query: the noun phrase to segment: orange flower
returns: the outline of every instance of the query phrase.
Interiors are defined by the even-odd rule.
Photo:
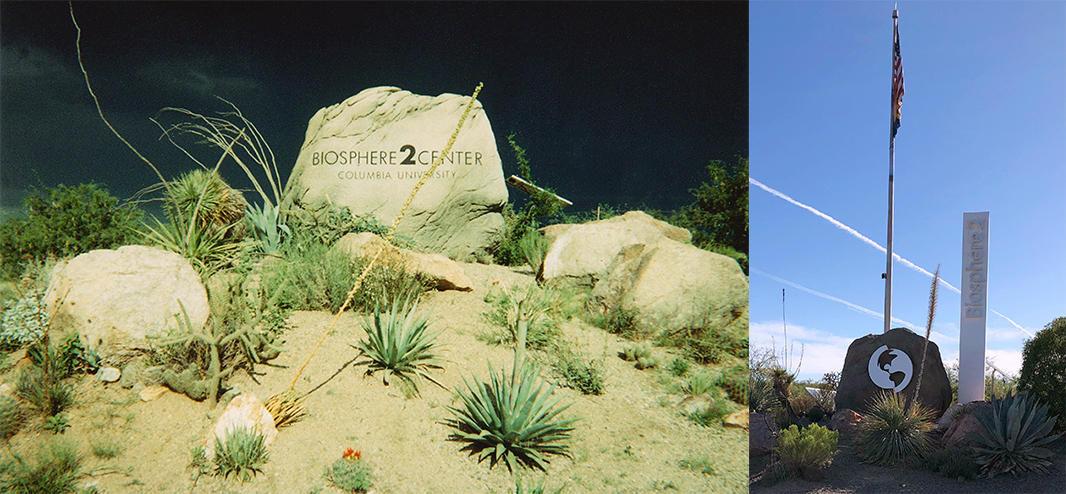
[[[356,461],[360,459],[361,455],[361,451],[357,450],[353,450],[353,449],[349,447],[345,449],[343,456],[344,458],[352,461]]]

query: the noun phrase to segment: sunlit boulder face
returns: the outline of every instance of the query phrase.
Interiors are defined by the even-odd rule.
[[[116,250],[95,250],[55,265],[45,299],[49,312],[54,313],[50,331],[60,334],[70,331],[78,332],[89,346],[104,356],[125,348],[148,348],[148,337],[164,334],[171,328],[177,328],[183,307],[193,329],[202,327],[209,315],[208,297],[199,276],[186,259],[176,253],[144,246],[123,246]]]
[[[836,409],[849,408],[863,413],[873,399],[883,392],[898,392],[909,399],[913,396],[921,375],[922,384],[919,393],[919,401],[926,407],[932,408],[938,418],[948,407],[952,399],[951,387],[937,344],[930,341],[926,350],[924,373],[920,371],[922,364],[922,352],[925,341],[924,337],[904,328],[896,328],[885,333],[868,335],[853,341],[848,349],[835,398]]]
[[[338,104],[319,110],[309,122],[305,140],[287,184],[283,206],[317,207],[326,204],[346,206],[356,215],[372,214],[383,224],[391,226],[418,180],[426,175],[452,135],[470,98],[453,94],[422,96],[394,87],[377,87],[365,90]],[[487,260],[504,235],[505,224],[501,213],[508,197],[494,134],[481,103],[476,101],[452,148],[418,192],[398,227],[397,234],[412,238],[418,250],[442,254],[460,261]]]

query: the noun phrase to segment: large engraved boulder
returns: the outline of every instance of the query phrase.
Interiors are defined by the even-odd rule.
[[[917,386],[920,373],[923,378],[918,398],[922,405],[933,409],[938,418],[950,406],[952,398],[951,386],[942,362],[938,346],[930,340],[926,353],[924,372],[920,372],[924,338],[905,328],[895,328],[886,333],[869,335],[853,341],[848,350],[835,399],[837,410],[847,408],[860,411],[865,410],[872,399],[884,391],[892,391],[901,393],[910,400]]]
[[[309,122],[305,140],[287,184],[283,208],[298,204],[313,208],[328,204],[347,207],[357,216],[371,214],[384,224],[391,225],[419,180],[428,173],[434,161],[441,157],[441,164],[418,191],[398,228],[397,233],[412,239],[419,250],[431,253],[440,253],[458,261],[487,260],[502,238],[505,226],[501,212],[508,197],[494,134],[480,101],[475,103],[449,154],[441,155],[470,98],[453,94],[434,96],[416,95],[395,87],[377,87],[364,90],[341,103],[319,110]]]
[[[542,278],[547,281],[561,281],[576,285],[591,287],[606,275],[609,266],[624,247],[636,244],[652,244],[665,237],[682,243],[691,241],[691,232],[655,219],[641,211],[630,211],[621,216],[575,225],[570,224],[552,225],[541,229],[549,246],[543,265]]]
[[[58,332],[74,331],[80,334],[90,346],[104,356],[122,348],[147,348],[147,337],[163,334],[170,328],[177,327],[182,307],[194,328],[201,327],[210,315],[207,294],[197,273],[186,259],[176,253],[144,246],[123,246],[116,250],[94,250],[58,264],[54,268],[45,299],[49,312],[54,311],[51,329]]]
[[[717,328],[727,330],[735,327],[747,335],[748,283],[739,265],[734,259],[663,237],[654,242],[630,244],[620,250],[592,291],[588,303],[591,309],[606,313],[619,309],[634,315],[633,327],[641,336],[652,337],[664,332],[675,333],[682,330]]]

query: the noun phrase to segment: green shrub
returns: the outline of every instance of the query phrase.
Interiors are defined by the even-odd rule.
[[[353,493],[364,492],[368,490],[371,485],[370,478],[370,467],[364,460],[360,459],[353,460],[346,458],[339,458],[331,466],[326,468],[324,476],[329,482],[337,488],[345,492]]]
[[[776,401],[774,397],[774,392],[770,381],[763,376],[755,372],[752,372],[749,381],[748,407],[752,411],[761,414],[766,415],[774,413],[773,409],[776,405]]]
[[[522,481],[520,476],[515,476],[515,487],[514,494],[544,494],[546,492],[546,478],[542,480],[539,484],[534,486],[533,484],[523,485]],[[554,494],[561,494],[566,486],[562,486],[554,491],[550,491]]]
[[[806,415],[809,420],[813,423],[817,423],[825,418],[826,414],[825,410],[817,406],[809,409]]]
[[[1026,341],[1023,350],[1023,364],[1017,384],[1018,391],[1027,394],[1048,406],[1049,414],[1059,416],[1054,430],[1058,432],[1066,431],[1066,317],[1060,317],[1049,323],[1031,339]]]
[[[932,419],[935,412],[916,403],[908,404],[903,394],[884,392],[874,400],[863,413],[863,417],[858,426],[858,435],[856,441],[856,451],[859,457],[869,463],[885,466],[896,466],[906,461],[923,458],[932,448],[932,443],[928,434],[933,428]]]
[[[8,455],[0,464],[0,491],[15,494],[65,494],[77,492],[76,483],[81,465],[81,460],[73,443],[59,440],[48,442],[37,450],[37,460],[35,464],[31,464],[14,452],[8,451]]]
[[[683,385],[681,389],[685,394],[692,396],[697,396],[709,393],[713,389],[717,387],[721,379],[720,375],[705,372],[691,376],[688,382]]]
[[[503,265],[516,266],[527,263],[527,258],[521,245],[522,239],[531,234],[537,234],[536,230],[540,225],[538,218],[555,216],[562,210],[563,206],[555,197],[554,192],[550,189],[546,188],[539,192],[532,194],[521,212],[516,213],[511,203],[506,204],[502,213],[505,223],[505,230],[503,239],[494,252],[495,261]],[[519,176],[531,184],[536,185],[531,176],[531,171],[525,150],[518,145],[515,139],[515,134],[510,134],[507,139],[514,153],[519,171]]]
[[[19,397],[28,402],[41,413],[49,417],[53,417],[74,404],[73,391],[62,380],[74,372],[76,363],[70,350],[71,346],[67,345],[57,350],[43,341],[28,348],[27,355],[32,364],[23,368],[17,379],[16,392]]]
[[[670,223],[690,230],[693,235],[692,244],[702,248],[709,248],[713,245],[726,246],[740,253],[748,252],[748,159],[737,156],[737,163],[730,165],[718,160],[712,161],[707,168],[710,180],[692,191],[696,199],[693,203],[674,212],[669,219]]]
[[[671,374],[675,376],[680,377],[684,376],[688,371],[690,369],[690,365],[688,361],[682,358],[674,358],[671,362],[667,369]]]
[[[360,217],[353,214],[347,206],[338,207],[330,203],[314,206],[303,204],[296,200],[293,207],[283,212],[284,218],[291,229],[306,241],[312,241],[327,246],[332,246],[337,240],[350,233],[357,233],[368,232],[384,238],[388,235],[389,227],[381,223],[371,213]],[[412,242],[407,238],[398,235],[393,238],[392,244],[398,247],[409,248]]]
[[[958,448],[946,448],[948,449],[938,450],[929,454],[922,463],[923,467],[931,471],[938,473],[944,477],[955,479],[972,479],[976,478],[979,472],[979,468],[972,453],[968,449]]]
[[[450,440],[468,443],[463,449],[479,455],[479,462],[490,459],[490,469],[502,460],[513,473],[519,465],[545,470],[548,455],[559,455],[570,457],[568,442],[576,418],[553,420],[568,408],[569,404],[556,408],[562,397],[551,398],[553,387],[545,389],[534,364],[516,362],[512,374],[502,370],[497,374],[489,363],[489,380],[484,382],[475,377],[472,382],[463,377],[466,390],[458,389],[457,393],[464,404],[462,408],[446,407],[456,418],[445,420],[444,424],[457,430],[448,436]]]
[[[637,334],[635,323],[637,312],[628,310],[621,307],[614,307],[604,316],[604,329],[613,334],[617,334],[625,338],[633,339]]]
[[[0,349],[13,349],[39,342],[45,334],[50,322],[50,318],[43,301],[46,290],[34,289],[29,291],[17,301],[11,300],[4,303],[2,318],[0,322]]]
[[[518,240],[518,249],[526,263],[532,270],[535,276],[539,275],[549,246],[547,240],[542,234],[537,231],[529,231]]]
[[[248,482],[255,474],[262,473],[262,468],[270,457],[266,449],[264,436],[247,428],[239,427],[231,430],[226,434],[224,441],[215,436],[215,453],[216,475],[223,475],[226,479],[231,473],[242,482]]]
[[[107,190],[93,183],[70,187],[63,185],[41,191],[34,188],[21,204],[28,212],[26,217],[6,217],[0,225],[0,278],[10,279],[19,275],[23,269],[19,266],[25,259],[43,261],[49,257],[69,257],[95,249],[108,249],[135,242],[138,238],[135,231],[139,226],[142,212],[131,204],[119,206],[118,199],[110,195]]]
[[[708,427],[714,425],[721,425],[724,418],[733,412],[734,408],[727,399],[714,398],[709,402],[707,406],[688,414],[689,419],[698,425]]]
[[[824,477],[826,468],[837,451],[838,437],[838,432],[816,425],[801,430],[795,425],[791,425],[788,429],[782,430],[778,436],[775,451],[779,459],[775,466],[775,476],[780,479],[798,477],[811,481],[820,480]]]
[[[686,357],[700,364],[718,364],[724,362],[730,356],[745,360],[748,360],[748,340],[747,327],[741,327],[735,324],[725,329],[708,328],[693,328],[680,331],[670,334],[661,334],[660,341],[661,346],[671,346],[681,348]]]
[[[370,375],[379,370],[383,371],[383,384],[388,385],[388,375],[394,375],[403,381],[418,394],[417,386],[412,376],[420,376],[440,386],[444,387],[427,373],[427,369],[444,369],[438,364],[442,361],[435,353],[435,339],[440,333],[427,333],[429,315],[416,316],[417,304],[395,304],[392,308],[385,311],[375,310],[364,318],[363,326],[368,336],[368,340],[361,340],[355,348],[359,351],[359,356],[367,358],[354,365],[368,364],[366,374]]]
[[[1048,417],[1048,407],[1023,393],[1018,395],[1012,394],[993,400],[991,417],[985,414],[974,414],[984,429],[978,431],[978,435],[968,434],[968,439],[980,441],[981,445],[974,448],[977,456],[976,463],[981,466],[982,473],[989,478],[1001,473],[1010,473],[1016,477],[1018,473],[1031,471],[1046,474],[1051,464],[1052,451],[1044,447],[1058,438],[1050,433],[1055,424],[1055,416]]]
[[[116,457],[122,453],[122,448],[121,444],[109,439],[105,439],[100,442],[92,442],[90,446],[93,455],[98,458],[103,459],[111,459]]]
[[[558,358],[554,366],[556,371],[561,375],[564,385],[580,391],[586,395],[599,395],[603,393],[605,380],[602,363],[595,360],[586,361],[567,352]]]
[[[13,436],[18,432],[22,425],[24,418],[19,402],[14,398],[4,395],[0,395],[0,440],[6,440]]]
[[[558,326],[551,314],[551,309],[559,304],[559,298],[553,288],[540,288],[535,282],[529,284],[524,292],[513,293],[505,288],[492,287],[483,299],[494,309],[484,314],[485,319],[490,323],[506,329],[505,333],[496,340],[514,344],[517,340],[517,327],[520,316],[525,316],[529,321],[526,338],[527,348],[534,350],[544,350],[552,346],[559,334]]]
[[[748,390],[749,378],[749,373],[747,368],[742,365],[737,365],[732,367],[723,374],[719,384],[728,394],[729,398],[733,401],[740,404],[746,404],[748,401],[749,388]]]

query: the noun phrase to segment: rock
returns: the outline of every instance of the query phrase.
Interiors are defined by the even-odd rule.
[[[841,375],[835,399],[836,407],[864,410],[872,400],[884,391],[890,390],[903,393],[909,399],[913,396],[918,380],[924,338],[905,328],[895,328],[886,333],[870,335],[854,340],[849,347]],[[952,391],[937,345],[929,341],[919,400],[923,406],[933,409],[936,417],[940,417],[952,402]]]
[[[735,412],[727,417],[723,421],[725,427],[730,427],[748,429],[749,427],[749,422],[750,414],[749,409],[745,408],[745,409]]]
[[[0,385],[0,396],[16,397],[15,389],[10,385],[6,383]]]
[[[860,414],[850,409],[840,409],[834,413],[829,425],[830,429],[840,432],[843,435],[850,435],[855,433],[862,418]]]
[[[473,283],[468,277],[460,264],[440,254],[425,254],[399,248],[387,243],[383,238],[369,232],[357,233],[350,233],[338,240],[332,248],[341,250],[354,257],[372,258],[384,244],[385,249],[379,257],[378,263],[403,266],[407,273],[420,273],[432,282],[437,290],[473,291]]]
[[[971,434],[976,435],[984,428],[977,419],[975,415],[982,414],[990,417],[992,413],[992,404],[982,401],[953,405],[941,418],[938,424],[938,428],[943,427],[944,433],[941,439],[942,444],[946,447],[954,447],[967,448],[978,445],[980,443],[968,436]]]
[[[647,244],[632,244],[622,248],[592,291],[588,303],[590,310],[606,313],[615,309],[621,309],[634,315],[633,326],[639,336],[648,337],[684,329],[741,327],[746,335],[747,323],[748,283],[739,265],[733,259],[666,238],[662,238]]]
[[[776,444],[776,439],[775,435],[777,428],[773,419],[766,415],[752,412],[749,415],[749,454],[752,456],[763,456],[771,454]]]
[[[123,368],[121,373],[120,386],[126,389],[131,389],[136,383],[140,377],[144,369],[144,366],[140,359],[136,359],[127,363]]]
[[[282,208],[297,204],[315,207],[328,203],[339,207],[346,206],[357,216],[372,214],[383,224],[391,225],[414,187],[452,135],[469,100],[467,96],[444,94],[435,97],[416,95],[395,87],[375,87],[363,91],[338,104],[319,110],[309,122],[304,142],[287,185]],[[481,102],[477,100],[449,154],[416,194],[396,233],[411,238],[419,249],[462,261],[488,259],[504,235],[505,223],[501,213],[508,197],[495,137]]]
[[[640,211],[630,211],[620,216],[576,225],[553,225],[541,229],[549,245],[542,269],[542,280],[562,281],[579,286],[591,287],[606,274],[608,267],[623,248],[635,244],[652,244],[665,237],[684,243],[691,241],[691,233],[686,230],[655,219]]]
[[[112,367],[101,367],[97,372],[95,376],[100,381],[109,383],[118,381],[121,375],[121,371],[119,369]]]
[[[160,249],[132,245],[113,250],[95,250],[55,265],[45,300],[48,310],[54,314],[50,330],[58,335],[68,331],[78,332],[103,358],[122,348],[148,348],[147,337],[165,334],[168,328],[176,327],[182,305],[193,327],[203,326],[209,314],[207,295],[198,275],[189,262],[178,254]]]
[[[208,433],[205,442],[205,454],[208,461],[213,460],[215,451],[215,438],[225,442],[226,435],[236,428],[246,428],[264,436],[264,444],[268,447],[272,444],[278,434],[272,416],[258,399],[253,394],[240,394],[231,400],[215,424]]]
[[[688,396],[681,400],[676,406],[679,414],[690,415],[708,407],[716,398],[704,393],[703,395],[693,396]],[[725,397],[725,391],[720,391],[717,398],[721,399]]]
[[[169,392],[169,388],[161,385],[154,385],[145,388],[138,393],[141,400],[145,402],[150,402],[155,400]]]

